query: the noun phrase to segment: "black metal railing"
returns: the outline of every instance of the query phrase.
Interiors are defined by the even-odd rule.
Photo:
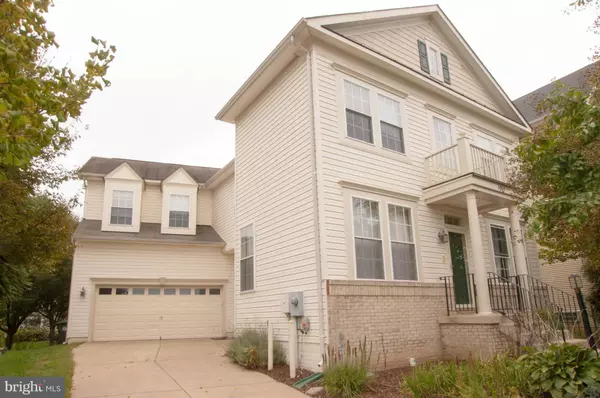
[[[462,312],[478,312],[477,303],[477,293],[473,272],[460,277],[454,276],[439,277],[444,282],[447,310],[447,314]]]

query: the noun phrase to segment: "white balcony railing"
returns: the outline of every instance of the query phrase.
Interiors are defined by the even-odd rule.
[[[496,154],[476,146],[466,137],[460,137],[455,145],[449,147],[435,153],[425,158],[425,166],[428,186],[435,185],[454,178],[471,173],[505,183],[506,181],[506,162],[504,156]]]

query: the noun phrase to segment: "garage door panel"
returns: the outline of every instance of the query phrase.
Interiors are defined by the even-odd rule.
[[[117,295],[115,286],[111,290],[107,287],[96,290],[96,301],[94,321],[94,341],[165,339],[219,337],[223,335],[222,325],[223,321],[223,300],[219,289],[214,290],[211,296],[209,288],[196,289],[187,287],[168,287],[167,293],[176,293],[165,295],[165,288],[160,288],[160,295],[149,295],[148,287],[135,289],[138,294],[134,294],[131,288],[120,288],[119,292],[129,293]],[[159,288],[151,287],[155,292]],[[182,288],[184,294],[179,294]],[[102,289],[103,294],[99,294]]]

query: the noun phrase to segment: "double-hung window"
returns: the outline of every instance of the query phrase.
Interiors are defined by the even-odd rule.
[[[494,260],[497,274],[504,278],[508,278],[510,274],[509,266],[510,262],[509,246],[506,232],[506,228],[502,226],[492,225],[491,228],[492,242],[494,253]]]
[[[119,225],[132,225],[133,205],[133,191],[114,190],[112,196],[112,200],[110,218],[110,224]]]
[[[240,234],[240,290],[243,291],[254,290],[254,226],[250,225],[241,229]]]
[[[415,242],[414,238],[412,217],[410,208],[389,204],[388,209],[390,229],[390,235],[392,258],[393,274],[394,280],[418,280],[417,271]]]
[[[353,198],[354,239],[356,262],[356,276],[360,279],[384,279],[384,269],[383,252],[378,202],[359,198]]]
[[[357,84],[344,80],[345,114],[346,112],[346,129],[348,137],[373,144],[373,130],[370,106],[369,90]]]
[[[436,45],[429,41],[418,40],[418,51],[421,69],[433,77],[448,84],[451,84],[449,65],[448,56],[442,53]]]
[[[189,213],[190,199],[188,195],[184,195],[170,194],[169,211],[169,227],[174,228],[189,228]]]
[[[403,132],[401,111],[399,102],[378,93],[379,114],[382,142],[382,147],[401,153],[405,153],[405,148]]]

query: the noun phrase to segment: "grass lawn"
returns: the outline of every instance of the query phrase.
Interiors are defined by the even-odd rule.
[[[14,345],[12,350],[0,356],[0,375],[5,376],[18,376],[22,377],[33,376],[59,376],[65,378],[66,397],[70,396],[71,381],[73,372],[72,345],[61,345],[49,346],[47,341],[43,342],[27,343],[18,343]]]

